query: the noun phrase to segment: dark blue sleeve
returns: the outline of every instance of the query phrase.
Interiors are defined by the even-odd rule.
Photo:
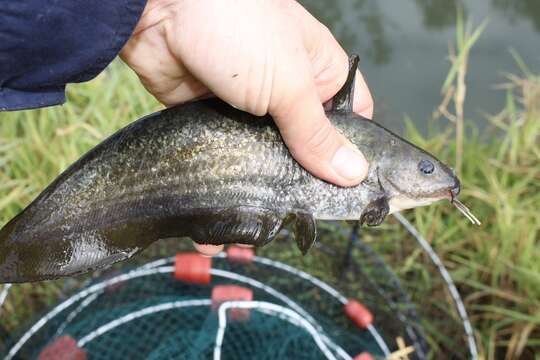
[[[106,67],[120,51],[135,27],[147,0],[0,0],[0,110],[19,110],[60,104],[65,101],[64,89],[67,83],[86,81],[94,77]]]

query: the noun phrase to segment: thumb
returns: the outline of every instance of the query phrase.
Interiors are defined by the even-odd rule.
[[[354,186],[364,179],[368,170],[368,164],[365,158],[357,148],[335,129],[326,116],[314,84],[289,95],[287,104],[270,111],[292,156],[307,170],[314,175],[322,179],[341,186]]]

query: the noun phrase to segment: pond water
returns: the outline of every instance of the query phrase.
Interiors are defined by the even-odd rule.
[[[320,20],[328,26],[348,53],[358,53],[361,59],[361,68],[375,99],[375,119],[391,129],[401,132],[405,115],[409,116],[420,129],[426,130],[434,110],[441,100],[441,88],[449,68],[448,45],[455,40],[456,2],[448,0],[340,0],[333,1],[315,0],[303,0],[302,4]],[[504,73],[520,73],[509,49],[515,49],[532,71],[540,72],[540,0],[469,0],[462,3],[465,16],[475,27],[487,18],[488,25],[471,51],[467,76],[467,96],[465,106],[465,116],[474,121],[481,128],[487,124],[483,113],[496,113],[502,109],[505,99],[504,91],[495,90],[494,86],[505,81]]]

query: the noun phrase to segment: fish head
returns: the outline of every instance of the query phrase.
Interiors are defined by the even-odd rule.
[[[337,124],[342,124],[342,131],[362,152],[371,164],[368,176],[368,182],[376,177],[386,193],[390,208],[390,212],[426,205],[445,198],[453,202],[460,190],[460,182],[452,170],[433,156],[382,127],[354,113],[353,108],[355,85],[355,79],[359,62],[359,57],[355,55],[349,59],[349,73],[345,83],[332,100],[331,112]]]
[[[479,221],[466,206],[457,199],[460,189],[460,182],[453,170],[430,154],[362,116],[355,114],[353,110],[355,82],[359,60],[357,55],[350,57],[348,77],[344,85],[333,98],[330,112],[339,130],[353,142],[362,152],[366,157],[371,166],[364,184],[374,184],[378,182],[385,194],[389,209],[389,213],[420,206],[428,205],[438,200],[447,199],[466,217],[474,224],[481,225]]]
[[[380,183],[388,197],[390,213],[406,209],[427,205],[439,200],[446,199],[453,201],[460,192],[460,182],[453,170],[430,154],[400,138],[400,142],[395,140],[391,150],[385,152],[376,171]]]

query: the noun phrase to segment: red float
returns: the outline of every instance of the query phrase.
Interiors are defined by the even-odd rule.
[[[226,251],[228,259],[233,262],[242,263],[251,263],[255,254],[254,249],[250,247],[229,246]]]
[[[85,351],[77,346],[77,341],[68,335],[64,335],[56,339],[51,343],[46,346],[40,353],[37,360],[86,360],[87,356]]]
[[[211,276],[210,272],[212,259],[210,257],[206,257],[198,253],[192,252],[194,253],[185,253],[177,254],[175,258],[175,268],[174,275],[176,279],[190,283],[201,284],[209,284],[211,280]]]
[[[356,356],[355,356],[353,360],[374,360],[374,358],[370,353],[366,352],[363,352]]]
[[[235,285],[217,285],[212,290],[212,308],[215,312],[222,303],[229,301],[253,301],[253,291],[250,289]],[[234,308],[229,310],[228,309],[229,319],[239,321],[245,321],[249,319],[249,309]]]
[[[365,306],[359,302],[353,299],[350,299],[344,307],[345,312],[350,319],[359,327],[363,329],[367,328],[368,326],[372,324],[373,320],[373,316],[369,310]]]

